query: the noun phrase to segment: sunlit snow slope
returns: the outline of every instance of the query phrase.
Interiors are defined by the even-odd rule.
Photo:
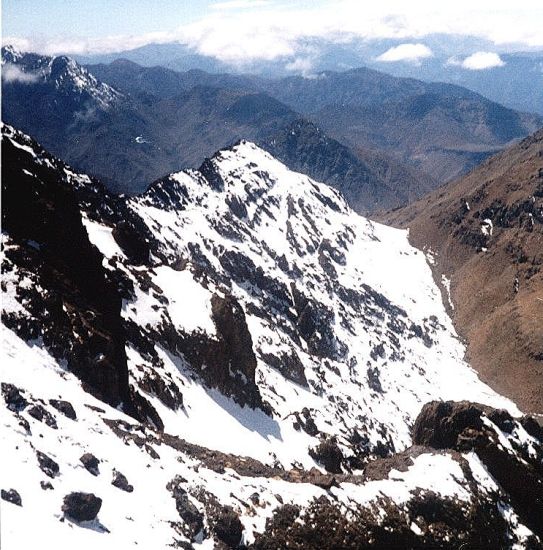
[[[335,190],[293,172],[251,143],[242,142],[206,161],[199,170],[179,172],[152,184],[146,194],[126,200],[108,195],[97,181],[74,172],[11,127],[3,127],[3,162],[2,391],[7,409],[2,416],[3,466],[2,539],[6,548],[32,548],[37,537],[55,541],[56,547],[233,548],[246,544],[255,548],[445,548],[451,539],[481,548],[522,547],[539,542],[537,502],[541,497],[541,427],[481,382],[463,359],[464,348],[454,332],[423,254],[408,244],[406,232],[375,224],[353,212]],[[97,518],[86,521],[75,519],[63,503],[70,492],[84,492],[102,499]],[[99,463],[90,465],[89,452]]]
[[[343,443],[355,429],[368,439],[368,449],[386,442],[392,452],[410,445],[409,429],[424,403],[433,399],[470,400],[516,409],[481,383],[463,360],[464,348],[456,337],[423,254],[409,245],[406,232],[375,224],[353,212],[335,190],[293,172],[251,143],[244,142],[218,154],[205,167],[206,182],[201,172],[180,172],[154,184],[146,194],[128,202],[155,236],[161,257],[146,274],[161,292],[146,291],[136,286],[135,299],[125,304],[125,314],[143,327],[154,329],[165,323],[182,334],[198,328],[213,337],[210,301],[212,294],[232,295],[244,309],[257,361],[255,380],[261,396],[276,412],[274,425],[257,446],[251,432],[220,417],[213,420],[225,440],[210,439],[199,430],[201,415],[195,415],[197,442],[228,451],[239,451],[267,461],[267,452],[276,452],[286,467],[293,458],[309,466],[308,441],[292,432],[292,414],[308,407],[320,432],[338,435]],[[167,424],[168,430],[192,430],[190,408],[188,422]],[[100,232],[90,232],[90,240],[101,247]],[[191,390],[186,392],[186,406],[191,406]],[[133,363],[145,362],[134,353]],[[177,309],[185,310],[184,318],[178,316]]]

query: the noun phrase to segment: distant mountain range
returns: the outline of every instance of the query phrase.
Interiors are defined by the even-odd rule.
[[[466,36],[438,35],[429,35],[417,41],[428,47],[432,56],[417,60],[404,59],[394,62],[384,61],[380,56],[387,51],[406,42],[399,39],[355,40],[342,44],[335,44],[322,40],[313,40],[310,45],[310,53],[303,56],[308,66],[305,70],[307,75],[316,75],[324,71],[343,71],[363,66],[392,74],[399,77],[414,78],[430,82],[445,82],[466,87],[508,107],[527,112],[536,112],[543,116],[543,51],[521,51],[510,53],[504,52],[491,41]],[[239,66],[228,64],[210,56],[203,55],[183,44],[171,43],[167,44],[150,44],[133,50],[88,56],[78,56],[77,60],[85,64],[108,63],[123,58],[144,66],[161,66],[180,71],[198,69],[216,73],[235,73],[240,71]],[[274,61],[258,61],[243,65],[241,70],[257,75],[278,78],[292,75],[292,63],[295,58],[280,58]],[[478,51],[499,53],[501,62],[497,65],[480,70],[470,70],[461,64],[470,55]]]
[[[466,87],[508,107],[526,112],[535,112],[543,116],[543,52],[523,52],[500,55],[501,64],[484,70],[467,70],[461,66],[462,56],[450,58],[438,57],[427,60],[419,66],[407,63],[374,63],[372,67],[389,71],[397,76],[406,77],[415,77],[430,81],[444,81]]]
[[[108,65],[89,66],[90,70],[104,81],[133,93],[144,92],[163,97],[169,97],[198,84],[265,92],[322,126],[327,133],[356,150],[362,148],[382,151],[394,156],[401,162],[418,169],[439,184],[464,173],[511,141],[534,131],[543,124],[542,117],[515,112],[459,86],[442,83],[428,83],[413,79],[399,78],[366,68],[360,68],[342,72],[323,72],[317,78],[292,77],[268,79],[248,75],[212,74],[194,70],[181,73],[158,67],[145,68],[127,60],[118,60]]]
[[[413,196],[418,196],[431,187],[431,180],[408,168],[398,170],[395,158],[378,158],[374,167],[372,156],[365,159],[344,145],[324,134],[318,127],[284,104],[262,92],[213,86],[192,81],[175,95],[158,97],[149,93],[127,93],[100,82],[85,69],[66,57],[50,58],[3,49],[4,75],[19,70],[19,78],[3,79],[3,120],[17,125],[38,138],[56,154],[82,169],[100,176],[115,192],[134,193],[144,190],[150,182],[171,171],[200,163],[215,150],[244,138],[250,138],[271,150],[293,168],[302,170],[310,176],[328,181],[342,191],[361,212],[403,204]],[[57,72],[49,69],[63,67],[62,78],[57,78]],[[74,85],[83,82],[87,84],[82,91]],[[107,100],[101,97],[102,89],[108,92]]]
[[[114,191],[129,193],[141,192],[150,182],[173,170],[199,164],[215,150],[244,138],[253,140],[293,168],[337,187],[360,213],[390,208],[412,201],[444,181],[467,171],[487,156],[542,125],[541,117],[514,112],[460,87],[392,77],[366,68],[339,73],[329,72],[318,78],[291,77],[274,81],[257,77],[191,71],[181,74],[161,67],[146,68],[127,61],[84,68],[68,58],[25,54],[4,47],[2,59],[4,70],[2,107],[4,119],[36,137],[53,152],[82,170],[99,175]]]

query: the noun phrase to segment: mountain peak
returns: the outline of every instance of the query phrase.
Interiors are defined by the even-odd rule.
[[[108,84],[101,82],[73,59],[67,56],[51,56],[39,55],[34,53],[20,52],[9,46],[2,48],[2,64],[10,66],[11,71],[4,70],[3,80],[5,85],[36,84],[51,86],[57,91],[67,95],[77,94],[93,100],[99,108],[106,109],[124,96]]]
[[[2,57],[2,64],[7,62],[14,63],[23,56],[23,53],[12,45],[7,45],[2,47],[1,51]]]

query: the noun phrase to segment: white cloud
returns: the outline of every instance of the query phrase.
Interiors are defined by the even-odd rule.
[[[460,63],[461,67],[471,70],[482,70],[504,66],[505,62],[500,57],[497,53],[479,51],[467,57]]]
[[[11,63],[5,63],[2,67],[2,80],[7,83],[11,83],[16,82],[26,84],[31,84],[37,82],[39,78],[39,74],[33,73],[32,74],[23,72],[19,67]]]
[[[432,57],[433,53],[431,49],[422,43],[405,43],[391,48],[379,56],[377,57],[377,61],[388,62],[395,62],[402,61],[420,64],[421,60],[427,58]]]
[[[113,36],[87,38],[75,37],[62,37],[46,38],[40,37],[24,38],[9,36],[3,36],[2,45],[11,45],[21,51],[30,51],[48,55],[66,54],[71,55],[102,54],[129,50],[153,43],[161,44],[179,41],[179,32],[154,32],[136,36],[117,35]]]
[[[198,53],[216,58],[227,63],[243,65],[257,60],[266,61],[292,56],[296,53],[296,39],[289,33],[281,32],[281,28],[264,19],[255,21],[251,15],[237,17],[221,15],[210,16],[205,20],[185,27],[180,30],[180,41],[195,49]],[[236,22],[241,20],[245,22],[238,25]]]
[[[304,55],[306,44],[316,39],[338,43],[352,40],[393,39],[419,47],[418,42],[432,34],[471,36],[490,41],[505,50],[513,46],[517,48],[543,47],[543,33],[540,28],[543,17],[543,2],[539,0],[516,0],[513,6],[510,0],[460,0],[444,3],[433,0],[380,0],[374,3],[367,0],[342,0],[314,2],[271,2],[267,0],[220,0],[211,6],[199,20],[170,31],[162,31],[133,36],[115,36],[92,38],[67,38],[38,40],[34,37],[19,38],[16,45],[26,50],[30,49],[51,54],[61,53],[76,54],[118,52],[151,43],[182,42],[198,52],[231,63],[241,65],[259,60],[273,60],[283,58],[286,63]],[[5,38],[3,43],[16,41],[12,38]]]
[[[314,60],[308,57],[296,57],[293,61],[286,64],[285,69],[297,74],[300,74],[305,77],[309,77],[313,76]]]

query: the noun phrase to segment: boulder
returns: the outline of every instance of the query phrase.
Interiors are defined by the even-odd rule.
[[[6,491],[6,490],[2,489],[1,492],[1,498],[6,501],[16,505],[18,506],[22,506],[22,500],[20,494],[14,489],[10,489]]]
[[[100,460],[91,453],[85,453],[80,457],[80,461],[89,473],[95,476],[99,476],[99,464]]]
[[[214,535],[229,548],[237,548],[241,541],[243,530],[244,529],[237,513],[230,506],[223,506],[218,513],[211,521]]]
[[[65,496],[62,509],[66,517],[77,522],[94,520],[97,516],[100,510],[103,500],[91,493],[73,492]]]
[[[472,403],[466,402],[439,402],[435,401],[425,404],[416,420],[412,431],[414,444],[428,446],[438,449],[456,448],[461,433],[468,429],[480,430],[483,425],[481,417],[482,412],[481,408]]]
[[[134,488],[130,483],[129,485],[127,478],[120,472],[116,470],[113,470],[113,478],[111,484],[116,487],[124,491],[129,493],[133,492]]]
[[[20,411],[24,409],[28,404],[27,400],[21,395],[21,390],[12,384],[2,382],[1,387],[1,391],[5,401],[8,408],[13,411]]]
[[[51,406],[52,406],[60,412],[65,416],[73,420],[76,420],[76,414],[74,409],[70,402],[62,400],[50,399],[49,402]]]
[[[44,453],[40,451],[36,451],[37,460],[40,468],[47,476],[52,478],[59,474],[59,465],[52,459]]]
[[[315,459],[318,463],[323,465],[327,472],[337,474],[342,473],[341,464],[344,458],[335,438],[331,437],[322,441],[318,446],[309,451],[310,456]]]
[[[55,417],[45,409],[42,405],[38,403],[33,405],[28,408],[26,412],[31,416],[39,421],[44,423],[52,428],[57,429],[57,423]]]

